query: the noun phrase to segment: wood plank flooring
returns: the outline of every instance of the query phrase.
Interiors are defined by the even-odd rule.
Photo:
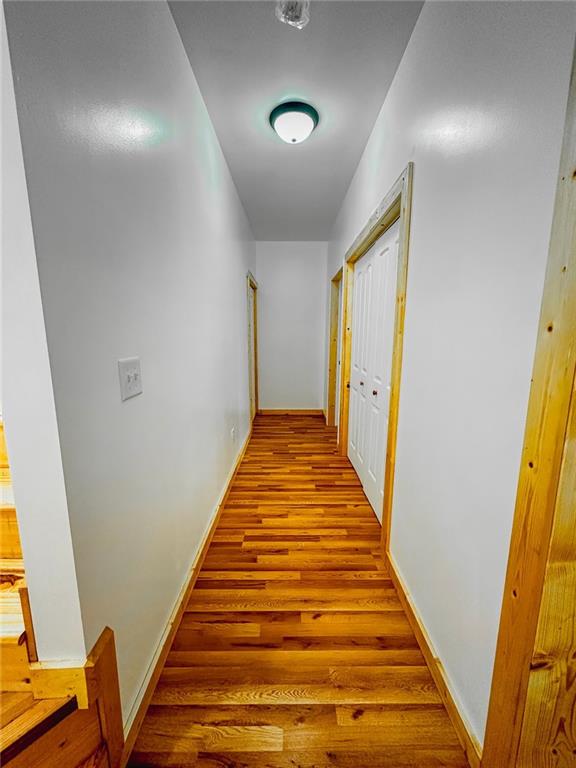
[[[385,567],[380,551],[380,528],[348,459],[337,455],[335,429],[326,427],[321,416],[256,416],[252,438],[231,488],[217,528],[129,762],[132,768],[189,768],[468,768],[466,760]]]

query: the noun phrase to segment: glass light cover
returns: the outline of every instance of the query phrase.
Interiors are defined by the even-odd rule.
[[[279,137],[285,142],[291,144],[298,144],[307,139],[318,124],[320,118],[317,110],[308,103],[296,100],[283,102],[277,105],[271,112],[269,118],[270,124]]]
[[[275,13],[277,18],[282,22],[300,29],[304,28],[308,23],[310,19],[310,0],[277,0]]]
[[[294,144],[300,143],[307,139],[314,129],[315,124],[311,116],[305,113],[293,111],[295,112],[286,112],[278,116],[274,121],[273,126],[275,131],[282,140],[287,143]]]

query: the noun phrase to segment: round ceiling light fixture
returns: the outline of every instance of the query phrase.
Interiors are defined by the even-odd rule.
[[[274,130],[283,141],[290,144],[296,144],[305,141],[311,134],[316,127],[319,121],[319,115],[317,110],[309,104],[299,101],[290,101],[279,104],[275,107],[270,114],[269,119],[271,125]]]

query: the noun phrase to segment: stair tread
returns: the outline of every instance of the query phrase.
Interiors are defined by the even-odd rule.
[[[18,582],[18,587],[4,589],[0,589],[0,641],[20,641],[25,629],[21,603],[18,588],[25,585],[25,581]]]
[[[31,694],[16,694],[2,693],[0,701],[2,712],[0,719],[8,720],[0,729],[0,762],[4,765],[33,741],[37,739],[77,709],[77,702],[75,697],[34,700]],[[15,717],[11,717],[11,711],[16,713]]]
[[[0,729],[3,728],[31,707],[34,703],[34,699],[32,693],[22,692],[13,692],[5,691],[0,693]]]
[[[23,558],[9,557],[11,558],[0,558],[0,574],[7,575],[15,575],[22,579],[25,572]]]

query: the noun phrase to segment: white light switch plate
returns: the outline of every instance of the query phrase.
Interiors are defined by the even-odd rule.
[[[137,357],[118,359],[118,365],[120,384],[121,397],[122,401],[126,400],[142,393],[143,389],[141,376],[140,359]]]

